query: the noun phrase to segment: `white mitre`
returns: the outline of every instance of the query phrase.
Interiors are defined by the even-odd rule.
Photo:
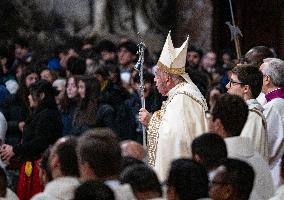
[[[186,59],[188,44],[189,37],[187,37],[186,41],[182,44],[180,48],[174,48],[171,37],[170,32],[169,32],[160,57],[158,63],[157,62],[158,69],[170,74],[179,75],[183,77],[187,82],[191,82],[191,81],[188,75],[185,71],[185,67]]]

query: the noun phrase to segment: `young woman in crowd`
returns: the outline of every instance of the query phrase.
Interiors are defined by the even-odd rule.
[[[80,98],[80,102],[75,112],[73,122],[72,132],[76,135],[80,135],[86,130],[95,127],[106,127],[113,128],[114,123],[114,110],[109,104],[99,101],[100,91],[100,86],[99,81],[92,77],[78,76],[78,91]]]
[[[28,200],[35,194],[42,191],[42,185],[40,184],[39,173],[39,160],[43,152],[60,137],[62,136],[62,124],[60,115],[55,102],[55,97],[57,92],[47,80],[39,80],[31,85],[29,89],[30,92],[28,98],[30,107],[32,114],[26,119],[23,127],[22,142],[19,144],[13,146],[6,144],[2,145],[0,151],[0,155],[2,159],[8,161],[13,157],[18,157],[21,161],[21,165],[17,190],[17,194],[21,200]]]

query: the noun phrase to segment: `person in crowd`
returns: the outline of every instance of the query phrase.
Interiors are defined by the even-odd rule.
[[[262,64],[264,59],[267,58],[274,58],[274,54],[273,53],[268,47],[264,46],[256,46],[252,48],[247,52],[246,51],[245,58],[245,62],[249,64],[253,64],[257,66],[258,68]]]
[[[28,99],[29,93],[29,89],[32,84],[37,81],[39,77],[36,70],[34,66],[30,66],[25,69],[25,71],[20,80],[19,87],[19,89],[16,94],[13,94],[9,96],[2,102],[0,102],[0,106],[3,113],[7,121],[8,125],[8,127],[6,136],[6,144],[8,144],[15,145],[19,143],[22,136],[23,126],[24,126],[24,122],[29,115],[30,111],[29,101]]]
[[[80,102],[78,106],[75,111],[73,121],[73,126],[72,128],[73,134],[78,135],[82,134],[85,130],[96,127],[108,127],[114,129],[114,109],[108,104],[99,101],[100,89],[100,84],[96,79],[92,77],[80,76],[78,79],[78,91],[80,98]]]
[[[31,116],[26,119],[23,127],[22,142],[13,146],[7,144],[1,145],[0,154],[2,159],[8,161],[13,157],[19,158],[22,162],[17,189],[17,194],[21,200],[28,200],[35,194],[42,191],[42,185],[40,185],[38,163],[41,155],[49,145],[54,143],[62,134],[62,122],[55,101],[56,90],[52,86],[50,83],[45,80],[39,80],[31,85],[29,89],[30,93],[28,97],[30,106],[32,112]]]
[[[129,104],[130,95],[128,91],[118,83],[113,83],[110,78],[110,72],[108,68],[109,65],[100,65],[95,71],[95,77],[99,80],[100,84],[100,102],[111,105],[113,108],[115,113],[114,122],[114,129],[117,134],[121,140],[125,140],[129,139],[136,140],[137,136],[136,134],[135,119],[131,112],[132,110],[132,105]]]
[[[176,159],[171,164],[170,169],[167,181],[167,200],[189,200],[208,199],[209,194],[208,193],[209,182],[206,170],[202,165],[195,161],[188,159]]]
[[[209,128],[211,132],[215,133],[224,138],[227,148],[229,158],[236,158],[247,162],[252,165],[256,175],[254,187],[253,187],[251,199],[269,199],[274,193],[274,187],[270,171],[268,164],[262,157],[255,149],[250,139],[246,137],[240,137],[243,128],[247,120],[249,111],[247,105],[241,97],[235,95],[223,94],[217,101],[212,109],[211,118],[209,121]]]
[[[126,89],[129,89],[130,85],[130,82],[131,74],[133,70],[133,68],[138,57],[137,56],[138,48],[136,44],[134,42],[130,41],[128,41],[121,43],[118,47],[118,62],[120,66],[120,74],[123,85]]]
[[[245,54],[244,63],[253,64],[254,64],[259,67],[260,67],[263,62],[264,59],[267,58],[273,58],[275,57],[272,51],[268,47],[264,46],[256,46],[252,48]],[[265,95],[262,91],[258,97],[257,96],[257,101],[262,105],[264,105],[266,102]]]
[[[210,88],[208,93],[207,100],[209,107],[210,108],[212,108],[214,105],[216,101],[222,93],[223,93],[221,88],[218,83],[214,83],[210,86],[212,87]]]
[[[110,63],[116,64],[117,62],[117,50],[116,45],[112,42],[108,40],[103,40],[99,42],[97,46],[98,53],[100,54],[101,59],[105,64]]]
[[[163,195],[162,191],[162,187],[155,172],[149,167],[143,164],[141,165],[137,164],[139,165],[134,165],[127,168],[123,171],[120,177],[120,182],[122,183],[126,183],[130,184],[133,192],[137,200],[156,199],[160,198],[161,200]]]
[[[98,181],[102,181],[114,191],[116,200],[121,200],[134,199],[133,194],[129,185],[124,185],[120,184],[118,179],[121,172],[122,162],[121,150],[118,139],[111,129],[105,128],[98,128],[86,131],[79,139],[77,151],[79,162],[80,176],[83,181],[94,180]]]
[[[134,141],[130,140],[124,140],[126,141],[122,141],[120,145],[122,150],[122,156],[129,156],[142,161],[145,160],[146,154],[144,147],[140,144]]]
[[[13,65],[15,65],[20,61],[24,61],[30,63],[31,63],[32,59],[32,52],[30,48],[29,43],[27,39],[22,37],[18,37],[20,38],[16,38],[15,43],[14,41],[15,47],[15,59]]]
[[[17,91],[19,87],[19,85],[16,78],[16,68],[17,67],[13,66],[13,57],[9,51],[9,49],[7,48],[0,47],[0,83],[4,84],[10,94],[15,94]]]
[[[274,58],[268,58],[263,60],[264,63],[260,66],[260,70],[262,71],[263,75],[263,82],[262,91],[265,95],[267,103],[263,106],[265,111],[263,113],[266,119],[267,123],[268,140],[269,162],[275,185],[277,186],[279,181],[278,175],[281,158],[284,152],[284,61],[280,59]]]
[[[252,166],[245,162],[237,159],[232,159],[228,158],[230,159],[225,160],[222,165],[217,168],[214,172],[214,175],[210,183],[210,198],[213,200],[249,200],[251,195],[256,175]]]
[[[191,80],[185,70],[185,63],[188,41],[187,39],[180,48],[176,49],[173,46],[170,34],[169,34],[165,43],[164,47],[157,65],[158,66],[155,78],[157,88],[162,95],[168,97],[166,101],[162,104],[161,110],[157,111],[152,115],[145,109],[141,108],[139,112],[139,121],[148,128],[147,134],[148,140],[148,164],[154,168],[160,180],[163,181],[166,179],[169,166],[172,160],[182,157],[191,157],[191,151],[190,146],[193,139],[206,131],[207,127],[205,112],[207,109],[206,101],[195,84]]]
[[[203,165],[206,169],[209,176],[210,176],[212,171],[221,165],[222,162],[227,159],[227,150],[226,145],[222,137],[219,136],[213,133],[206,133],[194,139],[191,145],[192,153],[192,159],[196,161]]]
[[[218,82],[220,77],[217,71],[217,65],[216,67],[217,61],[217,56],[215,52],[213,51],[207,51],[209,52],[205,53],[201,60],[201,61],[200,65],[199,70],[206,74],[209,79],[210,82]]]
[[[280,200],[284,199],[284,155],[283,155],[281,160],[279,173],[280,185],[278,189],[276,190],[275,195],[271,198],[268,200]]]
[[[79,103],[80,98],[79,96],[78,89],[77,85],[78,81],[76,77],[77,76],[72,76],[67,79],[66,89],[66,93],[64,95],[63,99],[60,100],[59,105],[60,107],[59,111],[60,111],[63,124],[63,136],[72,134],[72,124],[74,116],[74,113]]]
[[[51,84],[57,79],[57,73],[53,70],[47,68],[43,68],[40,73],[41,80],[42,79],[49,81]]]
[[[110,187],[103,183],[99,181],[95,181],[91,180],[92,181],[87,181],[83,183],[76,189],[75,193],[74,197],[75,196],[73,200],[115,200],[115,196],[113,192],[110,188]]]
[[[255,148],[263,158],[267,161],[269,160],[268,149],[268,137],[266,127],[266,120],[263,114],[264,109],[256,99],[261,92],[263,80],[263,76],[261,72],[257,66],[253,65],[238,65],[237,67],[233,68],[229,83],[225,86],[228,90],[227,93],[234,94],[239,96],[245,100],[249,108],[249,113],[247,121],[242,131],[241,136],[250,138]]]
[[[0,166],[0,200],[17,200],[19,199],[15,193],[10,189],[8,187],[8,182],[6,174],[4,169]]]
[[[69,77],[73,75],[84,75],[86,70],[86,64],[84,60],[85,59],[83,59],[79,57],[70,57],[67,62],[66,75],[68,77]]]
[[[64,98],[66,98],[66,79],[62,78],[61,78],[54,80],[52,84],[53,87],[57,89],[56,90],[60,93],[55,97],[56,103],[58,105],[59,111],[61,107],[61,102],[65,100]]]
[[[137,137],[132,139],[134,139],[138,142],[142,144],[143,142],[142,126],[138,118],[139,109],[141,108],[141,94],[140,81],[140,77],[138,73],[134,76],[132,83],[132,86],[134,90],[130,97],[127,101],[127,105],[131,108],[132,119],[135,119],[135,125],[136,131],[135,129],[136,136]],[[144,86],[145,108],[148,112],[152,113],[156,111],[161,107],[162,103],[162,97],[160,93],[156,90],[154,79],[154,75],[148,72],[144,72],[143,75]],[[135,135],[135,134],[134,134],[132,133],[134,137]]]
[[[51,147],[49,159],[49,165],[51,172],[53,180],[48,183],[45,188],[43,192],[36,195],[31,200],[47,200],[54,199],[59,200],[64,199],[66,200],[73,199],[75,190],[79,185],[79,170],[77,157],[76,153],[77,139],[72,137],[62,137]]]
[[[186,62],[186,71],[189,67],[189,69],[195,69],[197,70],[201,61],[202,57],[203,57],[203,53],[202,49],[198,48],[194,46],[189,46],[188,51],[187,49]]]
[[[40,184],[45,187],[51,180],[52,182],[52,175],[49,162],[49,159],[51,147],[50,147],[46,149],[42,155],[40,160],[39,163],[39,170]]]

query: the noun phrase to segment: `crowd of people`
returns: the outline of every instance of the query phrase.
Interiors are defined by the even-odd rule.
[[[190,200],[203,199],[224,200],[230,199],[253,200],[284,199],[284,157],[284,61],[278,58],[272,49],[264,46],[257,46],[248,51],[241,60],[237,60],[233,52],[228,49],[221,51],[220,55],[213,51],[205,52],[200,48],[188,44],[188,39],[178,48],[174,48],[169,32],[163,49],[157,54],[146,49],[143,75],[144,85],[145,108],[141,108],[141,89],[139,73],[134,67],[138,59],[138,47],[136,43],[124,37],[117,43],[107,40],[96,41],[91,39],[74,40],[53,49],[46,55],[40,55],[38,49],[32,47],[28,40],[23,38],[16,39],[11,47],[5,46],[0,47],[0,199],[40,200],[45,199],[85,200],[92,199],[110,200],[131,199],[143,200],[148,199]],[[146,150],[143,146],[142,126],[145,126],[147,135]]]

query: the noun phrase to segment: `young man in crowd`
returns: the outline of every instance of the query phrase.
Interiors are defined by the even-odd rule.
[[[263,114],[264,109],[256,99],[260,93],[262,88],[263,76],[261,72],[256,65],[240,65],[234,68],[233,68],[229,82],[226,86],[227,90],[227,93],[237,95],[244,99],[247,104],[249,108],[249,113],[247,121],[242,131],[241,136],[250,138],[255,148],[264,159],[268,161],[269,160],[268,149],[268,137],[266,127],[266,122],[265,118]]]
[[[214,171],[214,175],[211,180],[210,195],[211,200],[247,200],[252,199],[250,195],[252,191],[254,183],[255,175],[253,168],[247,163],[243,161],[235,159],[227,159],[223,164]]]
[[[224,138],[227,148],[228,153],[228,157],[233,158],[239,159],[247,162],[251,164],[256,174],[255,183],[252,192],[251,200],[261,200],[269,199],[274,193],[274,187],[271,175],[268,164],[262,157],[255,149],[250,139],[246,137],[240,137],[243,128],[247,120],[248,114],[249,113],[247,105],[241,97],[234,95],[225,94],[221,96],[217,100],[212,109],[211,118],[209,121],[209,127],[210,131],[215,133]]]
[[[77,150],[79,161],[80,176],[83,181],[94,180],[103,182],[111,188],[114,192],[117,200],[131,200],[134,198],[133,194],[129,185],[121,185],[118,179],[121,172],[122,160],[121,149],[117,138],[111,129],[105,128],[99,128],[93,129],[87,131],[79,138],[79,142]]]

